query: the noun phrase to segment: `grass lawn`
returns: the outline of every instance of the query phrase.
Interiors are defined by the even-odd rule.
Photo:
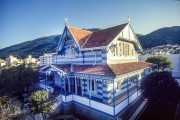
[[[176,104],[155,104],[157,105],[150,103],[142,114],[139,118],[138,120],[175,120]]]

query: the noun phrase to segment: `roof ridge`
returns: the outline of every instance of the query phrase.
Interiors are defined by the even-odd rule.
[[[94,32],[90,33],[90,35],[88,37],[85,41],[81,48],[83,48],[86,44],[93,33]]]
[[[112,29],[111,28],[123,25],[127,24],[129,23],[123,23],[125,24],[114,25],[110,27],[102,28],[101,28],[98,30],[93,32],[93,33],[97,32],[108,29]]]
[[[66,26],[69,27],[74,28],[75,29],[89,32],[93,33],[97,32],[108,29],[112,29],[111,28],[123,25],[130,24],[128,22],[126,23],[121,24],[117,25],[114,25],[110,27],[102,28],[101,28],[98,30],[93,32],[88,30],[74,27],[70,26]]]
[[[91,31],[83,29],[70,26],[66,26],[69,27],[79,30],[89,32],[94,33]]]

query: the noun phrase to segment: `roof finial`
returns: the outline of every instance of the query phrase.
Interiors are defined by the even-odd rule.
[[[66,24],[67,26],[68,18],[64,18],[65,22],[65,26]]]
[[[130,23],[130,16],[128,14],[128,23]]]

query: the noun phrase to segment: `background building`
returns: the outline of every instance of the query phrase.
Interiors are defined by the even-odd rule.
[[[55,53],[51,53],[47,54],[43,54],[45,55],[39,57],[40,61],[40,66],[42,66],[52,64],[53,56]]]
[[[24,60],[25,64],[36,63],[37,59],[36,58],[32,58],[32,55],[29,55],[27,59],[26,57]]]
[[[1,59],[0,60],[0,68],[1,68],[6,65],[6,61]]]
[[[16,65],[18,61],[17,57],[12,56],[14,55],[9,55],[9,56],[6,60],[8,66],[15,65]]]

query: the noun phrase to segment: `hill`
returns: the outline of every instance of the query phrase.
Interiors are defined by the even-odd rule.
[[[34,40],[25,42],[15,45],[1,49],[0,50],[0,58],[5,58],[9,55],[13,55],[19,57],[19,56],[23,58],[27,57],[30,53],[33,57],[37,57],[36,58],[45,53],[48,53],[55,48],[56,48],[60,39],[61,35],[54,35],[52,36],[42,37]],[[179,44],[180,46],[180,26],[176,26],[172,27],[168,27],[162,28],[152,32],[149,34],[145,35],[137,34],[137,36],[141,44],[144,49],[149,48],[156,46],[168,44]],[[87,30],[95,31],[99,30],[99,28],[92,28]]]
[[[28,41],[15,45],[1,49],[0,50],[0,58],[3,58],[4,59],[10,55],[15,55],[13,56],[24,58],[28,56],[30,54],[34,57],[38,58],[39,56],[49,52],[53,49],[56,48],[58,43],[61,36],[59,35],[53,35],[51,36],[43,37],[35,39],[36,40]]]
[[[154,31],[149,34],[145,35],[137,35],[138,38],[141,44],[144,49],[149,48],[156,46],[170,44],[179,44],[180,46],[180,26],[175,26],[171,27],[167,27],[159,29]]]

